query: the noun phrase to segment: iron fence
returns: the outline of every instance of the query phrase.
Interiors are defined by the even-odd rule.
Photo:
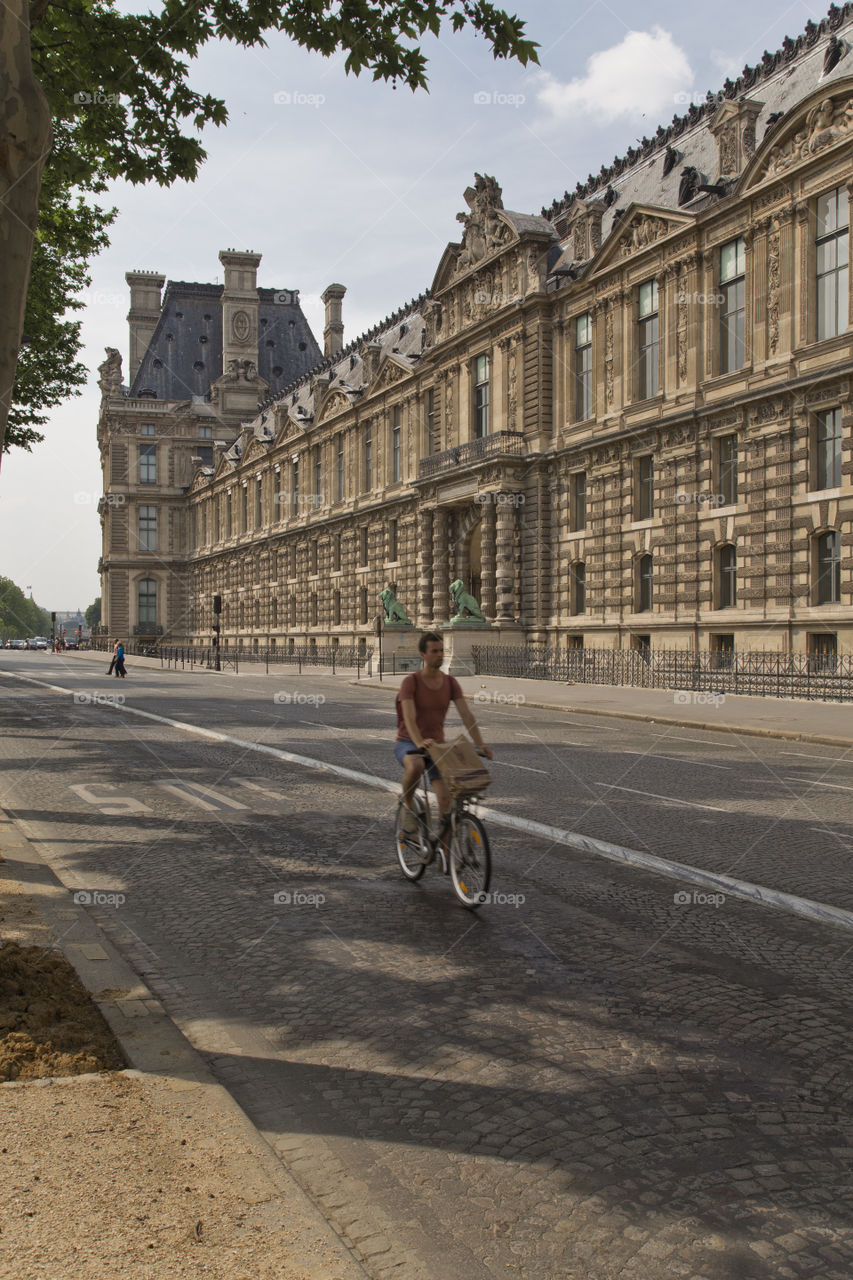
[[[707,695],[734,694],[829,701],[853,701],[853,657],[847,656],[772,653],[768,652],[696,652],[685,650],[621,650],[601,649],[563,650],[537,645],[518,646],[473,646],[473,657],[476,674],[577,683],[684,690]]]
[[[252,648],[219,646],[219,663],[220,669],[238,671],[241,665],[264,665],[266,672],[271,667],[296,666],[300,675],[303,667],[328,667],[334,675],[338,669],[355,668],[359,676],[373,654],[372,648],[353,646],[304,646],[295,647]],[[143,640],[130,641],[124,646],[126,657],[139,656],[159,658],[162,666],[185,669],[199,667],[212,670],[216,668],[217,651],[214,646],[175,646],[147,643]],[[95,639],[90,647],[111,653],[112,647],[106,639]]]

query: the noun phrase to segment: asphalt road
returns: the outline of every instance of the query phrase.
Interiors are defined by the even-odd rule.
[[[415,887],[394,866],[390,793],[254,752],[240,743],[260,743],[387,779],[393,778],[393,700],[387,692],[292,672],[234,677],[133,668],[127,681],[108,680],[91,657],[11,653],[0,660],[1,800],[35,840],[70,892],[90,894],[91,909],[343,1236],[356,1246],[371,1275],[437,1280],[504,1276],[714,1280],[768,1276],[850,1277],[851,1014],[843,993],[853,975],[853,939],[843,932],[693,889],[494,827],[495,889],[505,897],[472,917],[432,871]],[[497,756],[490,807],[848,908],[853,770],[843,751],[482,703],[476,713]],[[227,733],[238,742],[213,742],[102,703],[123,696],[127,708]],[[25,676],[73,691],[56,693],[13,677]]]

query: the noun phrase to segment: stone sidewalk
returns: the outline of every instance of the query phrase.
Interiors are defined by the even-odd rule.
[[[0,810],[0,927],[3,941],[60,950],[72,964],[119,1041],[131,1068],[121,1072],[0,1084],[4,1121],[4,1150],[12,1161],[0,1191],[0,1275],[14,1280],[110,1280],[121,1275],[226,1280],[364,1280],[364,1271],[227,1091],[212,1076],[201,1057],[168,1016],[163,1007],[82,906],[76,904],[17,826]]]

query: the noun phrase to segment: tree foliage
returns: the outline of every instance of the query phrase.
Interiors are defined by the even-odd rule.
[[[347,73],[372,72],[373,78],[398,82],[414,90],[427,87],[426,60],[419,42],[426,36],[470,28],[487,39],[495,57],[537,62],[536,43],[524,37],[524,22],[485,0],[246,0],[165,0],[155,12],[125,13],[111,0],[36,0],[31,9],[32,65],[49,103],[53,122],[53,146],[45,167],[24,328],[4,449],[40,442],[46,411],[82,387],[88,372],[78,361],[81,322],[72,316],[86,304],[76,295],[90,283],[87,265],[108,240],[106,230],[116,214],[92,204],[91,195],[104,191],[110,179],[165,184],[195,178],[206,155],[197,134],[206,124],[225,125],[228,111],[222,98],[197,92],[188,85],[189,63],[209,41],[226,39],[245,47],[264,45],[269,32],[282,32],[303,47],[328,57],[343,50]]]
[[[91,630],[95,627],[100,625],[102,604],[100,595],[84,610],[84,619],[87,627]]]
[[[25,638],[37,635],[49,635],[51,628],[51,614],[38,606],[33,600],[26,597],[21,589],[10,578],[0,577],[0,634],[4,639],[15,638]]]

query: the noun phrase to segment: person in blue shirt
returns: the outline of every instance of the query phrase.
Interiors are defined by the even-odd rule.
[[[123,644],[119,641],[116,646],[115,655],[115,677],[125,678],[126,672],[124,661],[124,649]]]

